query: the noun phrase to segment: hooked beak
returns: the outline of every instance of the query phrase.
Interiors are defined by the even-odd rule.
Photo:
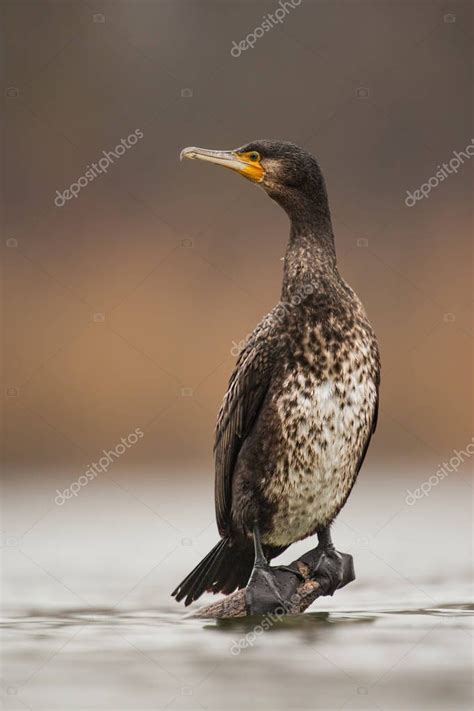
[[[258,163],[251,162],[245,156],[241,155],[234,151],[220,151],[204,149],[196,147],[189,147],[182,150],[180,154],[180,160],[185,158],[205,161],[228,168],[237,172],[254,182],[262,182],[264,175],[264,171],[262,166]]]

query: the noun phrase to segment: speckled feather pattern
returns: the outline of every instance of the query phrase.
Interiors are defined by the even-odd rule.
[[[231,514],[234,535],[248,535],[255,520],[259,523],[263,542],[269,547],[281,549],[316,532],[330,523],[343,506],[353,486],[375,423],[378,396],[379,358],[376,340],[359,299],[336,273],[323,281],[295,304],[279,304],[256,330],[238,364],[233,384],[249,382],[242,372],[249,369],[265,381],[265,372],[270,370],[270,383],[257,418],[244,440],[236,460],[232,479]]]
[[[319,324],[307,323],[301,337],[301,346],[297,353],[301,357],[285,361],[281,393],[274,398],[281,436],[280,456],[275,463],[274,473],[261,481],[265,498],[274,508],[272,528],[264,534],[264,543],[276,546],[288,545],[313,533],[331,522],[344,504],[355,480],[361,456],[372,429],[377,399],[376,375],[378,363],[378,356],[371,332],[362,316],[355,324],[349,319],[338,320],[332,315],[325,329]],[[325,354],[323,365],[319,365],[321,353]]]

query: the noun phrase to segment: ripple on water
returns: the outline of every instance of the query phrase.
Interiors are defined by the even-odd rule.
[[[190,625],[209,628],[210,625],[220,629],[253,628],[259,621],[260,617],[212,620],[194,618],[191,614],[167,610],[151,609],[138,609],[124,612],[113,608],[82,608],[49,610],[32,609],[21,615],[14,615],[0,619],[0,626],[4,629],[29,630],[83,625],[94,626],[138,625],[151,628],[160,627],[174,627],[178,625]],[[445,603],[430,607],[383,608],[307,612],[301,615],[287,615],[275,621],[273,627],[283,629],[316,625],[327,625],[372,622],[398,616],[469,617],[474,615],[474,603]]]

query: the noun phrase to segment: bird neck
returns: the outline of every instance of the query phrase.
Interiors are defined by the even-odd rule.
[[[284,262],[284,271],[282,291],[282,300],[288,300],[298,298],[302,299],[307,289],[323,291],[327,288],[327,284],[338,277],[334,239],[329,207],[325,193],[316,202],[304,198],[283,206],[290,218],[291,224],[290,235]]]

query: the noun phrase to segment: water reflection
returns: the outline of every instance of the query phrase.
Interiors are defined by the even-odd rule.
[[[150,708],[149,702],[173,708],[223,708],[231,688],[234,703],[240,708],[251,701],[256,709],[304,708],[339,709],[345,708],[418,709],[470,708],[470,625],[474,610],[472,602],[446,603],[431,607],[384,608],[319,611],[278,619],[263,633],[256,633],[263,618],[220,620],[203,620],[186,615],[176,608],[122,610],[104,607],[45,610],[34,608],[3,621],[4,650],[9,654],[4,673],[9,681],[5,708],[70,708],[70,700],[79,695],[82,705],[102,708],[103,699],[110,696],[113,708],[129,709]],[[259,686],[262,673],[273,689],[268,697]],[[372,706],[360,705],[362,697],[369,698]],[[432,651],[443,644],[443,656]],[[404,675],[403,689],[399,689],[400,673]],[[313,696],[317,684],[318,702]],[[244,680],[236,686],[236,678]]]
[[[147,609],[124,612],[113,608],[102,607],[93,609],[83,607],[45,611],[33,608],[16,617],[12,615],[0,622],[2,629],[20,630],[33,632],[37,629],[57,628],[81,625],[95,626],[134,625],[150,628],[176,627],[176,625],[197,626],[218,631],[251,630],[265,618],[261,616],[242,618],[208,620],[195,618],[192,613],[184,614],[177,610],[160,611],[156,609]],[[289,615],[273,620],[271,630],[302,629],[315,626],[372,622],[386,617],[411,616],[449,617],[454,618],[474,616],[474,603],[446,603],[435,607],[395,609],[350,610],[308,612],[302,615]]]

